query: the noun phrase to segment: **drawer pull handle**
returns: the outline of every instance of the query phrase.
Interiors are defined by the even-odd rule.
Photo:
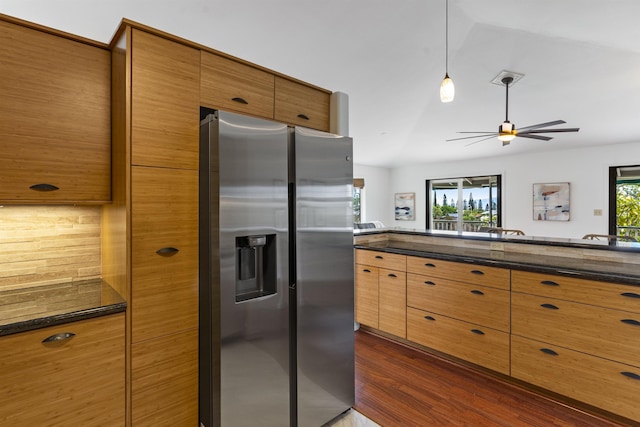
[[[559,308],[556,306],[552,304],[545,303],[540,305],[541,307],[554,310],[558,310]]]
[[[307,115],[300,113],[302,114],[298,114],[297,117],[304,120],[309,120],[309,117]]]
[[[179,249],[172,247],[166,247],[160,249],[156,251],[157,254],[164,257],[169,257],[174,255],[178,253]]]
[[[390,273],[389,272],[388,277],[397,278],[397,275],[392,273]]]
[[[436,319],[434,317],[430,316],[424,316],[424,318],[431,321],[435,321]]]
[[[551,286],[559,286],[559,284],[553,281],[549,280],[545,280],[540,282],[541,284]]]
[[[478,335],[483,335],[486,334],[482,331],[478,329],[471,329],[471,332]]]
[[[484,275],[485,273],[483,271],[479,270],[471,270],[470,272],[473,274],[480,275]]]
[[[640,326],[640,321],[632,319],[622,319],[621,322],[623,322],[623,323],[635,326]]]
[[[629,378],[636,380],[640,380],[640,375],[632,372],[624,371],[619,373]]]
[[[636,298],[640,298],[640,294],[636,293],[628,292],[624,292],[626,293],[621,293],[620,295],[625,297]]]
[[[40,192],[49,192],[59,190],[59,187],[55,186],[56,185],[42,183],[41,184],[37,184],[30,186],[30,189]]]
[[[239,97],[235,97],[231,100],[238,103],[247,105],[249,103],[243,98]]]
[[[432,263],[426,263],[423,265],[427,267],[431,267],[435,268],[436,266]]]
[[[479,295],[484,295],[484,292],[483,292],[479,290],[472,290],[470,291],[472,294]]]
[[[540,351],[548,355],[557,356],[558,356],[558,353],[555,351],[551,349],[545,348],[541,348]]]
[[[65,333],[60,333],[52,335],[42,340],[42,343],[47,343],[58,342],[70,339],[75,336],[75,334],[70,332],[63,332]]]
[[[371,270],[367,269],[364,269],[363,272],[370,273],[371,273]]]
[[[424,284],[431,286],[435,286],[436,284],[434,282],[430,281],[424,281]]]
[[[377,259],[384,259],[383,256],[377,255],[374,257]]]

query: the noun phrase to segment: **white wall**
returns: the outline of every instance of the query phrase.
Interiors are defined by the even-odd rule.
[[[391,169],[387,211],[393,212],[393,194],[397,192],[416,192],[416,221],[396,221],[392,219],[387,225],[393,227],[416,228],[426,228],[425,183],[426,179],[501,174],[503,178],[503,227],[521,229],[528,235],[577,238],[589,233],[608,234],[608,167],[613,166],[640,164],[640,143],[628,143],[525,155],[478,159],[462,162],[414,165]],[[571,221],[534,221],[532,213],[532,184],[547,182],[570,182]],[[594,216],[594,209],[602,209],[602,216]]]
[[[354,178],[364,178],[365,182],[364,197],[362,201],[363,211],[363,221],[382,221],[385,226],[393,226],[394,221],[392,196],[390,188],[390,171],[388,168],[368,166],[354,164]]]

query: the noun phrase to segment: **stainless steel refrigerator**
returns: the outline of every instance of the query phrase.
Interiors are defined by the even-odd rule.
[[[200,296],[200,417],[202,426],[264,427],[319,427],[354,405],[354,275],[352,213],[352,142],[350,138],[219,111],[208,115],[201,121]]]

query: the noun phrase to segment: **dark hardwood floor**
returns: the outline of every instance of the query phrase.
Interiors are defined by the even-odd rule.
[[[365,331],[357,331],[355,340],[356,366],[356,410],[382,426],[389,427],[494,426],[516,427],[523,426],[585,426],[610,427],[623,425],[588,414],[493,377],[394,342]]]

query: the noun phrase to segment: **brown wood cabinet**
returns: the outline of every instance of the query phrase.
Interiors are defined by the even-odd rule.
[[[0,337],[0,426],[124,426],[125,419],[125,315],[116,314]],[[61,334],[76,334],[66,339],[42,342],[48,338]]]
[[[103,266],[104,273],[127,298],[127,351],[129,373],[127,386],[128,412],[128,425],[198,425],[198,207],[200,51],[146,29],[142,29],[125,22],[115,46],[113,55],[114,143],[114,203],[104,208],[103,244],[104,259],[110,263]]]
[[[274,115],[274,84],[275,76],[271,73],[231,59],[209,52],[201,51],[201,78],[200,95],[202,105],[211,108],[251,115],[271,119]]]
[[[111,200],[110,81],[110,53],[108,49],[0,20],[0,147],[0,203],[106,203]]]
[[[329,125],[330,107],[330,93],[290,80],[276,76],[275,83],[275,99],[274,116],[275,120],[294,125],[298,125],[328,132],[330,127]]]
[[[355,309],[357,322],[406,339],[406,256],[366,250],[356,250],[356,274],[355,293],[356,305]]]

